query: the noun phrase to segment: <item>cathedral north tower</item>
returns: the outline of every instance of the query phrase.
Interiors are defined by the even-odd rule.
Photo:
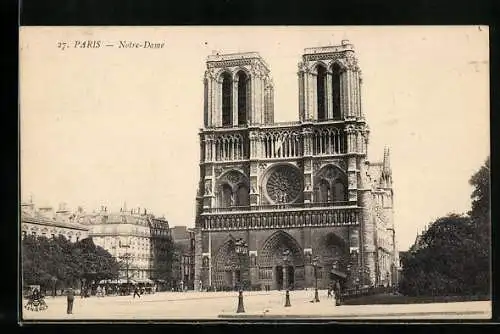
[[[204,128],[232,127],[272,123],[274,119],[273,100],[273,85],[268,64],[255,52],[220,55],[216,53],[208,57],[204,81],[205,100],[204,111]]]

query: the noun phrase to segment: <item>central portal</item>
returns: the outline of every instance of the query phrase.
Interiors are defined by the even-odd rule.
[[[280,265],[279,265],[275,267],[275,285],[278,290],[287,289],[293,289],[295,281],[294,277],[295,271],[293,266],[287,266],[286,269],[286,273],[285,273],[284,267]]]
[[[263,286],[269,286],[273,289],[281,290],[286,289],[297,289],[305,286],[303,271],[304,261],[304,256],[303,251],[297,241],[286,232],[279,230],[269,236],[259,252],[258,261],[258,265],[261,269],[260,278],[260,284]]]

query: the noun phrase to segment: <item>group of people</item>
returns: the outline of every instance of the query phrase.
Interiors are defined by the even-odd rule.
[[[105,297],[107,292],[105,286],[101,287],[102,286],[98,286],[96,290],[96,297]]]

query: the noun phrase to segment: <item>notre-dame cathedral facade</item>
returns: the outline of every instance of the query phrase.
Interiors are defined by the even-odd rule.
[[[204,81],[204,125],[200,132],[200,180],[197,198],[195,257],[195,288],[211,286],[218,289],[240,287],[248,288],[297,289],[315,286],[324,288],[335,278],[347,285],[385,285],[393,283],[397,253],[394,240],[392,180],[388,148],[384,151],[383,162],[370,162],[367,158],[369,131],[362,106],[361,73],[353,45],[343,40],[341,45],[305,49],[298,67],[298,122],[274,123],[274,90],[269,67],[258,53],[215,54],[208,57]]]

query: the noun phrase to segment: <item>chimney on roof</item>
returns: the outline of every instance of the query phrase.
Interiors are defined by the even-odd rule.
[[[31,203],[25,203],[21,204],[22,208],[22,213],[26,214],[30,216],[34,216],[35,212],[35,208],[34,204],[30,202]]]
[[[40,207],[38,210],[40,214],[41,215],[46,218],[50,218],[50,219],[54,218],[54,211],[52,207]]]
[[[66,207],[66,203],[62,202],[59,205],[58,212],[63,212],[68,211]]]
[[[59,204],[59,208],[57,212],[55,213],[55,217],[56,221],[63,222],[69,222],[70,219],[69,218],[71,214],[71,212],[67,210],[66,205],[67,204],[63,202]]]

